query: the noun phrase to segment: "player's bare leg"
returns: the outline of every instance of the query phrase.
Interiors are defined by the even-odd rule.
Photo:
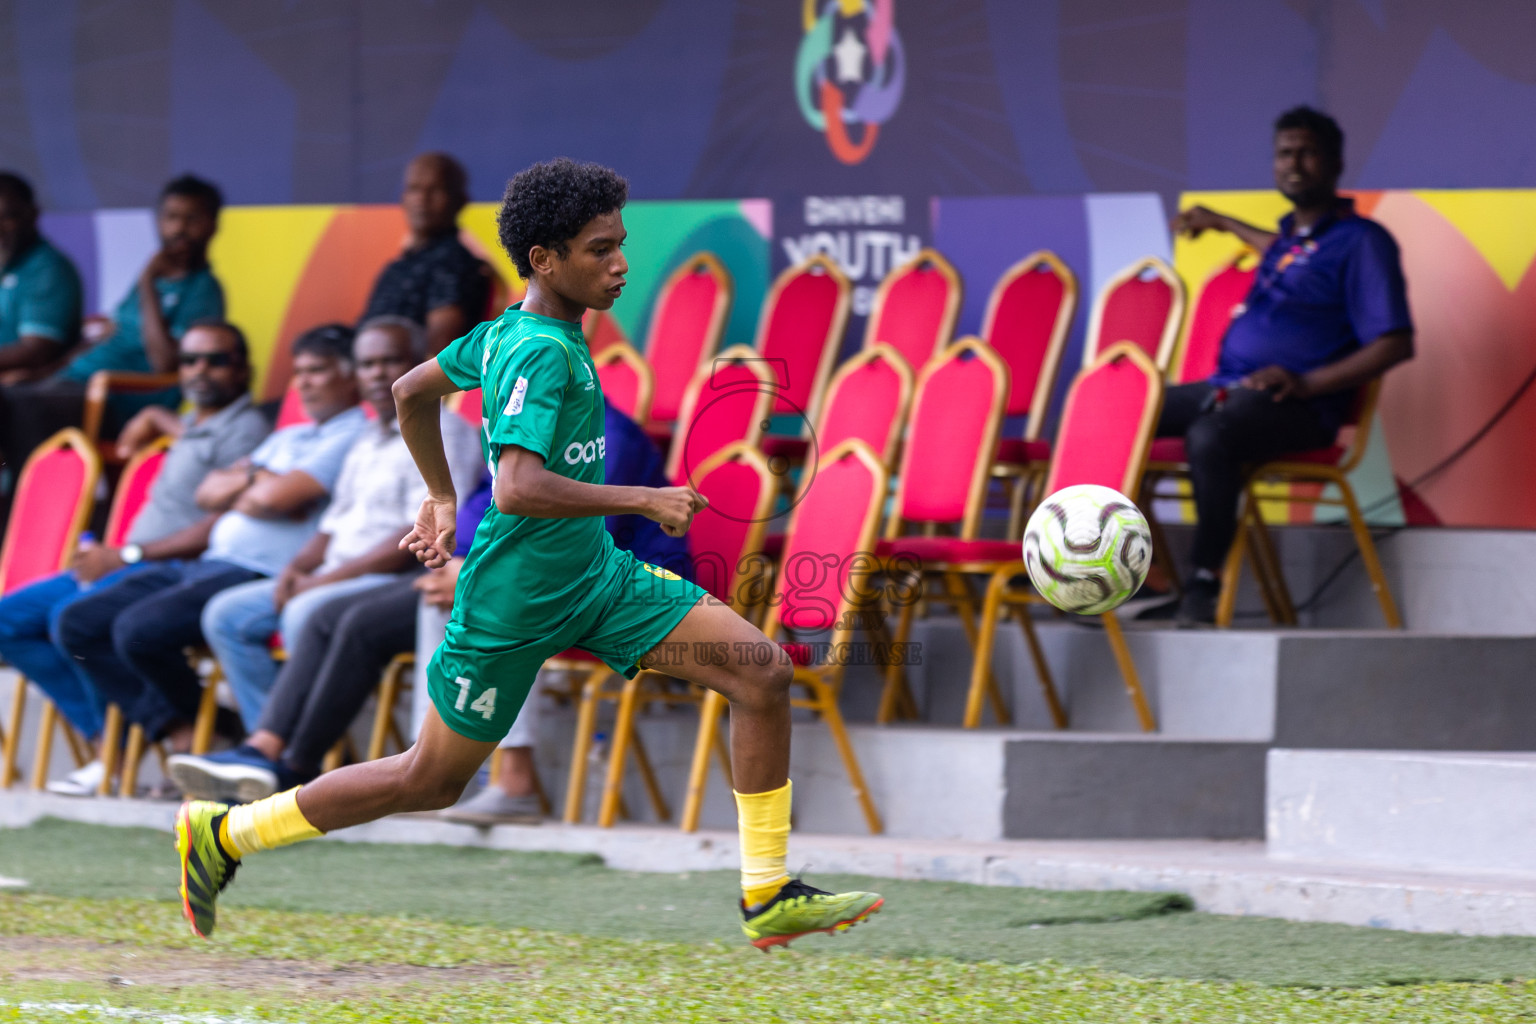
[[[786,652],[726,605],[709,596],[700,599],[658,647],[640,663],[720,692],[730,703],[730,746],[740,838],[743,930],[751,943],[765,950],[813,932],[842,932],[877,911],[884,902],[877,894],[864,892],[826,893],[787,875],[787,847],[790,828],[791,788],[788,778],[791,725],[789,690],[794,668]],[[760,659],[754,655],[771,648],[774,657]],[[723,647],[725,658],[714,657]]]
[[[352,765],[324,774],[298,791],[298,809],[317,830],[328,832],[372,821],[396,813],[439,810],[453,805],[498,744],[494,742],[481,742],[456,734],[443,723],[435,708],[429,705],[417,743],[399,755]]]
[[[739,793],[757,793],[780,789],[788,780],[791,729],[789,687],[794,672],[788,655],[758,629],[716,598],[704,596],[666,637],[661,646],[642,659],[641,668],[656,666],[660,671],[715,690],[730,702],[730,740],[733,777]],[[725,644],[726,664],[698,656],[701,650],[719,650],[719,644]],[[771,648],[776,656],[766,665],[758,665],[748,652]]]

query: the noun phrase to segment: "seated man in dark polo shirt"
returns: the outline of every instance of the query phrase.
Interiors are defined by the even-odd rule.
[[[41,236],[37,228],[38,210],[31,185],[18,175],[0,171],[0,383],[18,382],[38,376],[46,367],[60,360],[79,338],[82,315],[82,289],[78,273],[71,260]]]
[[[223,197],[214,185],[186,174],[171,181],[161,190],[155,221],[161,245],[114,311],[114,330],[104,341],[76,353],[60,370],[44,380],[0,387],[0,457],[15,474],[35,447],[63,427],[82,425],[88,380],[98,370],[167,374],[176,371],[179,338],[194,321],[224,316],[223,292],[208,264],[207,251],[217,227]],[[181,398],[175,388],[157,392],[113,395],[107,405],[104,433],[111,438],[130,417],[153,403],[174,408]]]
[[[204,548],[216,517],[201,510],[195,500],[197,488],[208,474],[248,456],[268,434],[269,426],[248,395],[250,373],[244,336],[235,326],[221,321],[202,321],[188,329],[179,342],[179,384],[193,406],[183,417],[156,405],[144,410],[126,425],[118,443],[124,456],[163,434],[173,439],[146,502],[134,520],[125,546],[84,546],[76,555],[71,571],[40,580],[0,599],[0,656],[40,687],[81,734],[94,742],[102,729],[102,710],[96,696],[71,659],[51,640],[50,631],[67,605],[93,588],[109,586],[152,567],[157,560],[195,558]],[[99,759],[49,787],[58,792],[86,794],[95,791],[104,770]]]
[[[376,280],[361,322],[385,315],[401,315],[423,325],[427,329],[429,359],[485,317],[491,281],[489,268],[458,240],[457,216],[468,201],[466,172],[456,159],[443,153],[425,153],[414,158],[406,168],[401,200],[411,237],[404,252],[384,269]]]
[[[1343,166],[1343,133],[1332,118],[1303,106],[1283,113],[1274,126],[1274,171],[1277,189],[1295,206],[1276,234],[1198,206],[1179,214],[1172,228],[1193,238],[1206,230],[1230,231],[1264,254],[1254,284],[1224,337],[1216,373],[1208,380],[1168,389],[1156,435],[1185,437],[1198,521],[1191,560],[1193,570],[1177,612],[1181,625],[1214,622],[1220,571],[1236,532],[1244,465],[1331,445],[1351,411],[1357,389],[1413,355],[1413,332],[1397,244],[1382,226],[1355,213],[1352,201],[1335,194]]]

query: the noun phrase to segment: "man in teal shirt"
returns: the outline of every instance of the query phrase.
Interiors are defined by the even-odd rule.
[[[92,374],[100,370],[168,374],[176,372],[178,339],[192,324],[204,319],[222,319],[224,308],[222,289],[208,267],[207,248],[216,230],[222,197],[216,186],[188,174],[170,181],[161,192],[155,221],[162,246],[148,262],[134,286],[116,308],[114,330],[108,338],[78,354],[55,375],[40,382],[0,387],[0,457],[14,476],[34,448],[58,430],[82,423],[86,386]],[[173,387],[159,392],[116,395],[109,401],[103,431],[109,437],[131,416],[151,403],[172,406],[179,402],[179,392]]]
[[[37,232],[38,209],[30,183],[14,173],[0,171],[0,381],[29,380],[60,359],[78,341],[81,321],[82,293],[79,275],[71,261]]]

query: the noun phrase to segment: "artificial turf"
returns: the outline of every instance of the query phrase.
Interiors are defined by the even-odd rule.
[[[809,880],[827,889],[874,888],[887,897],[887,909],[843,938],[804,940],[795,947],[807,957],[942,958],[949,961],[1054,962],[1152,978],[1178,978],[1326,988],[1436,982],[1536,979],[1536,938],[1494,938],[1423,934],[1193,913],[1176,893],[1066,892],[812,874]],[[733,946],[741,942],[733,910],[735,873],[653,874],[608,870],[597,857],[433,846],[366,845],[322,842],[253,857],[220,902],[224,920],[239,925],[250,909],[417,919],[459,926],[526,929],[577,936]],[[168,833],[45,820],[23,830],[0,830],[0,874],[27,880],[27,893],[95,900],[169,900],[174,896],[175,862]],[[169,912],[140,902],[144,914]]]

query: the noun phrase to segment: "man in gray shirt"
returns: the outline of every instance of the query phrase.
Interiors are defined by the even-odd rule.
[[[353,331],[341,325],[329,325],[308,331],[293,344],[293,384],[310,421],[275,431],[248,457],[206,475],[194,495],[199,509],[216,517],[204,534],[206,545],[201,558],[157,560],[150,568],[107,585],[99,584],[65,604],[54,616],[50,633],[102,703],[117,703],[128,722],[141,725],[152,740],[166,740],[174,752],[187,749],[203,688],[184,651],[203,642],[198,620],[203,606],[218,591],[278,571],[307,540],[331,494],[347,449],[368,422],[358,406],[351,345]],[[237,718],[227,714],[216,727],[224,735],[241,736]]]
[[[124,456],[164,434],[174,439],[145,503],[129,528],[128,543],[119,548],[100,545],[81,547],[69,571],[38,581],[0,600],[0,657],[41,688],[79,732],[94,740],[102,729],[101,710],[95,695],[65,653],[51,641],[50,630],[62,609],[92,586],[106,586],[143,571],[157,560],[195,557],[204,549],[215,518],[198,507],[194,496],[205,475],[247,456],[269,432],[269,425],[248,397],[250,373],[245,335],[233,324],[217,320],[195,323],[179,341],[179,384],[194,408],[183,416],[155,405],[144,410],[125,426],[118,447]]]

